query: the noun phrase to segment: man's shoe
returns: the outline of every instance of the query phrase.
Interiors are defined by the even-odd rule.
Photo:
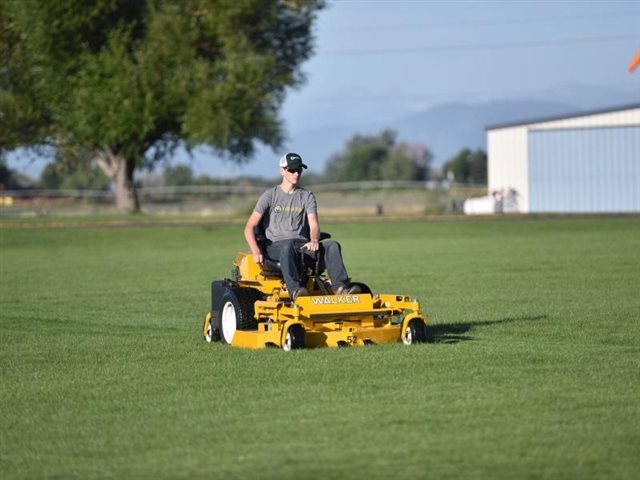
[[[295,301],[298,297],[305,296],[310,296],[310,294],[308,290],[304,287],[301,287],[295,291],[292,296],[292,300]]]

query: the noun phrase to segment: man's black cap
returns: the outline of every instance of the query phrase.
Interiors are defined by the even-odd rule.
[[[293,170],[301,168],[307,168],[307,166],[303,163],[300,155],[296,153],[287,153],[280,158],[279,162],[279,166],[288,170]]]

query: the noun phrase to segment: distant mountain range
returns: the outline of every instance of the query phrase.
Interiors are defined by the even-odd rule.
[[[479,148],[486,149],[486,134],[485,127],[489,125],[576,112],[576,106],[557,102],[529,100],[508,100],[481,103],[477,104],[451,103],[440,104],[421,112],[409,115],[392,122],[375,126],[331,126],[307,131],[297,135],[291,143],[295,145],[304,145],[305,152],[304,157],[309,159],[310,164],[315,166],[322,165],[333,154],[341,150],[346,142],[354,133],[367,134],[374,134],[385,128],[390,128],[398,132],[398,141],[417,142],[426,145],[431,151],[434,157],[433,162],[434,166],[439,166],[462,149],[467,147],[473,149]]]
[[[346,141],[355,134],[375,134],[388,127],[398,131],[398,141],[419,142],[427,146],[434,155],[433,165],[437,167],[464,148],[486,148],[486,127],[502,123],[523,122],[549,117],[573,114],[634,103],[640,103],[640,88],[615,90],[610,88],[575,86],[567,86],[534,95],[530,98],[497,100],[475,103],[449,102],[435,105],[420,112],[410,114],[389,122],[371,122],[343,125],[335,124],[300,132],[287,143],[292,146],[304,146],[304,156],[316,171],[322,171],[326,160],[344,147]]]

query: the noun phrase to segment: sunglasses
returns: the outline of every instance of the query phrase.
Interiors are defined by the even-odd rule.
[[[302,172],[302,168],[297,168],[293,169],[285,169],[289,172],[292,173],[296,173],[301,174]]]

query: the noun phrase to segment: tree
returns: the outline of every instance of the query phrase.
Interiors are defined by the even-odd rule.
[[[239,164],[251,159],[257,141],[276,148],[283,139],[283,126],[278,114],[287,88],[301,85],[305,78],[298,67],[312,54],[311,26],[317,11],[323,7],[323,0],[96,0],[88,3],[75,0],[0,0],[0,152],[21,147],[41,148],[54,145],[58,156],[84,158],[87,151],[115,184],[118,209],[131,212],[139,209],[134,183],[134,171],[138,166],[151,164],[169,155],[179,145],[206,145]]]
[[[387,129],[376,135],[369,136],[355,135],[348,141],[343,151],[332,156],[327,164],[326,175],[329,180],[338,182],[342,181],[385,180],[426,180],[432,156],[429,150],[425,146],[418,144],[396,143],[396,132]]]
[[[109,180],[99,168],[94,164],[90,162],[75,162],[71,163],[57,162],[52,162],[45,166],[40,176],[39,187],[46,189],[62,189],[77,190],[81,189],[102,190],[108,189],[109,185]]]
[[[480,149],[473,151],[468,149],[464,149],[443,164],[442,171],[446,178],[450,172],[453,176],[455,182],[468,184],[487,184],[487,153]]]
[[[188,186],[194,184],[194,177],[192,169],[189,165],[183,165],[169,166],[165,168],[163,177],[165,186]]]
[[[25,177],[7,166],[5,159],[0,154],[0,191],[5,190],[18,190],[29,186],[29,180]]]

